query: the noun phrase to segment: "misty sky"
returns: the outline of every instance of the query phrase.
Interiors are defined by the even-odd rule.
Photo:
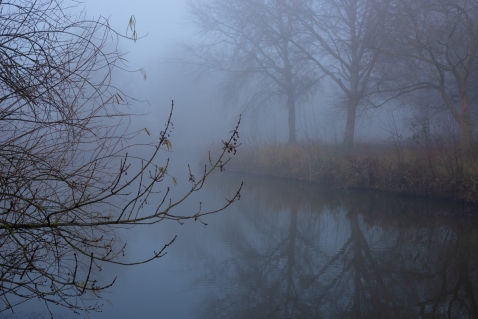
[[[194,79],[191,75],[180,71],[180,66],[163,62],[178,53],[178,49],[175,43],[184,42],[190,37],[191,30],[185,18],[184,0],[147,0],[131,1],[119,3],[112,0],[87,0],[84,4],[88,16],[97,18],[101,15],[107,17],[111,26],[120,32],[126,32],[129,19],[133,14],[136,19],[136,26],[139,37],[147,35],[136,43],[129,41],[120,41],[120,50],[129,52],[127,58],[131,69],[143,68],[148,76],[145,82],[139,74],[115,80],[121,88],[137,98],[146,99],[150,102],[151,106],[147,111],[149,115],[141,120],[141,124],[153,130],[160,124],[164,123],[171,104],[171,100],[175,100],[175,111],[173,117],[175,129],[172,136],[173,146],[175,150],[194,147],[203,147],[213,141],[218,142],[228,134],[240,111],[228,110],[219,106],[217,99],[212,98],[211,91],[213,87],[205,84],[205,80]]]
[[[147,0],[127,1],[119,3],[112,0],[87,0],[85,3],[87,14],[96,18],[101,15],[109,18],[110,25],[115,29],[121,32],[126,30],[130,16],[135,15],[137,22],[137,27],[139,35],[149,34],[144,40],[139,42],[135,45],[134,52],[142,58],[148,58],[153,57],[164,50],[164,48],[171,44],[171,40],[177,40],[183,38],[186,32],[186,26],[184,18],[184,0]]]
[[[179,53],[175,43],[189,41],[194,32],[186,20],[185,0],[141,0],[118,3],[112,0],[87,0],[84,4],[87,16],[97,18],[101,15],[109,18],[109,23],[114,29],[124,33],[127,29],[129,18],[134,15],[137,22],[136,27],[139,36],[148,35],[136,43],[129,41],[121,41],[120,50],[129,51],[127,58],[132,69],[144,68],[148,77],[144,82],[139,74],[115,80],[118,85],[137,98],[147,99],[153,107],[148,110],[149,116],[142,119],[141,124],[153,130],[159,121],[163,123],[172,99],[175,103],[173,143],[175,147],[202,147],[225,138],[232,127],[241,111],[230,107],[225,107],[219,98],[214,84],[205,79],[198,79],[185,72],[180,72],[180,66],[163,62]],[[297,124],[299,136],[305,125],[314,126],[310,121],[318,121],[321,135],[332,141],[341,139],[342,128],[344,124],[343,115],[332,107],[328,100],[333,92],[325,85],[315,98],[300,106],[297,111]],[[286,139],[287,112],[285,108],[275,108],[250,116],[244,116],[241,130],[242,136],[262,134],[262,138],[271,138]],[[367,125],[368,117],[362,117],[357,124],[357,140],[366,135],[373,137],[384,133],[379,129],[371,133],[371,128],[376,128],[381,125]],[[377,113],[373,117],[377,118]]]

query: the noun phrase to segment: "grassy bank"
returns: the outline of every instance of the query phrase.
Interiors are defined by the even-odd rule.
[[[305,145],[293,145],[277,143],[268,143],[255,148],[242,147],[231,163],[228,164],[228,170],[248,174],[298,180],[315,183],[322,183],[341,188],[357,188],[378,190],[394,194],[408,194],[449,199],[469,202],[478,203],[478,162],[471,156],[464,156],[456,148],[408,147],[395,148],[376,145],[364,145],[346,152],[339,147],[328,146],[317,143]]]

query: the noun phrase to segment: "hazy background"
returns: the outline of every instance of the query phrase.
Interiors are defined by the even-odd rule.
[[[181,51],[177,43],[186,43],[195,36],[195,31],[187,21],[187,13],[184,0],[132,1],[121,3],[111,0],[91,0],[84,3],[87,16],[97,18],[101,15],[107,17],[111,26],[121,32],[126,32],[129,20],[132,15],[136,18],[136,26],[139,37],[145,36],[135,43],[131,41],[120,41],[120,50],[129,51],[127,56],[131,69],[143,68],[148,76],[145,82],[140,73],[129,76],[122,74],[114,79],[119,86],[133,96],[150,101],[151,107],[138,107],[142,112],[147,111],[149,115],[141,118],[138,124],[153,129],[165,122],[172,100],[176,101],[173,119],[175,129],[172,136],[174,151],[201,149],[226,137],[241,112],[240,108],[229,107],[222,102],[217,91],[217,80],[212,76],[205,78],[197,78],[179,64],[164,62],[180,55]],[[313,98],[299,101],[297,113],[297,127],[299,140],[307,128],[317,130],[323,139],[333,142],[341,142],[345,121],[344,112],[336,109],[333,104],[336,93],[332,85],[324,82]],[[244,115],[240,133],[243,142],[253,139],[277,139],[281,141],[287,141],[287,109],[269,107],[257,112]],[[368,139],[384,139],[383,125],[386,121],[386,110],[364,112],[358,119],[356,137],[357,141]]]
[[[120,41],[120,49],[129,52],[127,56],[131,69],[143,68],[148,76],[144,81],[140,73],[130,75],[120,74],[115,80],[119,86],[133,96],[149,101],[151,106],[136,106],[139,113],[148,113],[148,115],[135,119],[135,128],[147,127],[150,131],[162,126],[170,109],[171,100],[175,100],[175,108],[173,117],[174,129],[171,139],[175,154],[193,164],[201,150],[209,149],[227,137],[242,112],[240,108],[227,105],[221,100],[218,90],[218,78],[213,75],[206,78],[198,78],[179,63],[165,62],[178,57],[183,53],[177,43],[189,43],[195,36],[195,31],[187,19],[186,0],[161,0],[157,1],[143,0],[123,2],[119,4],[112,0],[89,0],[84,3],[87,15],[96,18],[101,15],[107,17],[111,26],[120,32],[127,32],[129,18],[133,15],[136,19],[136,26],[139,37],[143,37],[135,43],[131,41]],[[336,102],[341,95],[330,81],[325,79],[312,97],[297,102],[297,135],[299,142],[308,130],[328,143],[341,143],[346,120],[345,111],[337,108]],[[412,136],[411,126],[420,111],[388,103],[385,107],[365,110],[358,108],[355,136],[356,144],[366,141],[381,142],[392,142],[391,133],[402,136],[404,140]],[[242,143],[260,143],[261,141],[275,139],[282,142],[287,142],[287,108],[273,107],[263,107],[255,113],[243,114],[240,136]]]
[[[191,36],[192,32],[185,19],[184,1],[180,0],[140,1],[119,2],[110,0],[85,1],[86,15],[97,18],[101,15],[108,18],[110,25],[120,32],[126,32],[129,20],[132,15],[136,18],[136,27],[139,37],[144,37],[135,43],[131,41],[120,41],[120,50],[129,52],[127,57],[130,69],[138,69],[143,68],[147,75],[147,80],[143,79],[140,73],[129,75],[121,74],[114,80],[121,88],[134,97],[149,101],[150,106],[140,105],[137,110],[149,112],[148,116],[135,119],[135,124],[144,126],[153,131],[159,127],[162,128],[170,109],[171,101],[174,100],[175,106],[173,115],[174,131],[171,139],[175,151],[203,146],[217,134],[218,140],[228,132],[237,118],[238,110],[232,110],[221,107],[218,99],[214,99],[213,92],[214,87],[205,81],[196,79],[182,70],[179,64],[164,63],[166,59],[177,55],[179,49],[175,43],[185,41]]]

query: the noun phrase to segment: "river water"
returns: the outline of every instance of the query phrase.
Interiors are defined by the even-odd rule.
[[[120,231],[128,247],[126,259],[133,261],[146,256],[178,235],[177,239],[164,257],[149,264],[132,267],[107,267],[97,275],[100,281],[107,282],[117,277],[115,285],[102,296],[103,312],[89,314],[89,318],[478,318],[478,212],[477,207],[443,201],[337,189],[272,179],[244,177],[224,173],[209,180],[202,192],[185,204],[182,210],[196,212],[200,200],[211,207],[217,207],[234,194],[240,182],[244,181],[241,200],[219,214],[204,217],[202,222],[172,223]],[[41,305],[28,305],[6,318],[42,313],[46,309]],[[79,318],[65,310],[52,308],[56,318]]]

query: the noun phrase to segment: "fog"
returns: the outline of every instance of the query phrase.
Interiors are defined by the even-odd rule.
[[[148,114],[134,119],[136,130],[143,126],[151,130],[165,122],[173,99],[175,104],[173,119],[174,129],[172,139],[174,151],[192,150],[196,151],[201,150],[225,138],[238,119],[239,114],[243,113],[243,119],[240,131],[244,142],[255,140],[270,140],[287,141],[287,108],[274,105],[264,106],[245,112],[240,103],[231,106],[221,98],[220,85],[221,77],[220,73],[213,73],[208,76],[198,76],[180,62],[170,62],[185,54],[177,44],[195,42],[198,32],[188,19],[185,0],[143,1],[139,2],[131,1],[120,4],[111,0],[90,0],[83,4],[87,16],[92,18],[107,17],[111,27],[120,33],[133,34],[127,25],[132,15],[136,20],[136,30],[140,39],[136,42],[120,39],[119,50],[127,52],[128,67],[133,70],[143,69],[148,77],[145,81],[140,73],[130,74],[119,72],[113,80],[118,87],[133,97],[147,101],[150,105],[138,103],[135,107],[139,114]],[[337,98],[340,94],[335,83],[324,79],[315,92],[297,102],[296,117],[298,139],[303,138],[311,130],[323,140],[330,143],[341,143],[345,126],[345,110],[337,106]],[[356,137],[357,143],[371,140],[383,142],[390,140],[387,135],[390,110],[374,109],[370,107],[359,112],[357,120]],[[404,118],[409,122],[412,115],[402,110],[394,110],[395,120]]]
[[[176,151],[202,149],[225,138],[242,112],[244,121],[240,130],[244,142],[254,140],[270,140],[287,141],[287,110],[285,98],[278,96],[250,110],[245,111],[245,103],[225,101],[220,86],[224,80],[224,72],[207,72],[207,77],[193,72],[193,68],[186,66],[190,61],[180,45],[190,45],[194,48],[195,43],[208,43],[194,24],[186,8],[186,1],[163,0],[159,1],[126,2],[119,5],[113,0],[85,1],[86,15],[93,18],[107,17],[110,25],[119,32],[131,35],[131,30],[127,28],[130,17],[134,16],[139,39],[137,42],[121,40],[119,44],[120,50],[129,52],[127,56],[129,69],[142,69],[147,73],[147,79],[143,81],[141,73],[129,74],[119,73],[114,79],[115,83],[133,97],[148,101],[150,106],[136,106],[140,114],[149,114],[138,119],[137,128],[144,126],[153,129],[165,121],[172,100],[176,101],[173,120],[175,127],[172,139]],[[299,140],[311,134],[328,143],[341,143],[344,136],[347,112],[344,106],[347,102],[343,98],[344,94],[340,89],[342,71],[334,71],[340,78],[322,77],[317,86],[304,97],[298,97],[296,103],[296,132]],[[438,114],[448,114],[444,102],[438,98],[438,102],[426,107],[422,100],[420,109],[404,101],[392,101],[382,105],[384,99],[375,103],[368,101],[358,107],[355,131],[355,143],[371,142],[391,142],[393,130],[397,135],[397,129],[404,138],[412,136],[411,124],[420,117],[432,118]],[[335,68],[338,64],[324,54],[323,64]]]
[[[147,103],[138,103],[134,106],[138,113],[148,115],[134,118],[135,129],[146,127],[152,131],[162,128],[169,114],[171,103],[174,99],[172,144],[175,152],[194,149],[195,151],[213,142],[220,142],[220,138],[226,138],[228,133],[238,118],[239,111],[222,107],[219,100],[214,97],[214,80],[199,79],[192,76],[178,64],[165,63],[166,59],[179,53],[177,44],[188,39],[192,32],[185,19],[184,1],[173,0],[130,2],[119,3],[109,0],[84,2],[87,15],[97,19],[100,15],[107,18],[111,27],[121,33],[131,34],[128,24],[130,17],[134,16],[139,39],[137,42],[120,40],[119,49],[127,52],[128,67],[133,70],[143,69],[147,77],[145,81],[141,73],[131,74],[119,72],[113,80],[117,86],[132,97],[147,101]]]
[[[226,235],[234,234],[248,219],[257,221],[240,236],[227,239],[232,244],[219,249],[233,256],[236,242],[287,248],[287,264],[281,261],[284,254],[276,254],[279,273],[287,269],[287,286],[294,284],[292,271],[296,264],[295,248],[304,249],[298,229],[310,229],[310,221],[318,217],[311,204],[323,191],[324,225],[311,232],[311,242],[324,241],[324,251],[329,251],[334,240],[345,248],[356,238],[349,260],[356,260],[363,237],[358,230],[379,225],[366,219],[380,193],[420,196],[478,203],[476,138],[478,65],[478,4],[465,1],[433,0],[320,0],[150,0],[138,1],[88,0],[68,8],[67,19],[59,21],[59,29],[48,29],[50,21],[64,14],[54,1],[44,0],[46,22],[41,19],[43,11],[25,1],[26,10],[11,19],[16,26],[32,21],[26,28],[7,36],[8,21],[3,23],[5,41],[0,46],[2,84],[20,107],[11,115],[4,99],[0,176],[3,238],[9,241],[12,254],[2,258],[13,267],[13,293],[34,284],[33,299],[51,295],[37,290],[37,279],[43,281],[45,264],[50,272],[60,269],[67,285],[80,299],[87,288],[96,295],[96,279],[90,279],[90,271],[103,269],[93,261],[145,261],[148,272],[119,270],[119,300],[130,300],[131,294],[153,307],[141,309],[152,313],[157,311],[155,288],[159,286],[164,308],[182,308],[183,296],[174,282],[184,283],[183,273],[171,278],[169,271],[178,267],[166,257],[159,276],[152,259],[162,257],[163,250],[151,256],[150,248],[178,251],[180,265],[195,268],[198,262],[182,257],[194,255],[208,264],[214,259],[198,248],[212,248],[197,230],[219,221],[212,212],[229,212],[237,207],[245,209],[223,230]],[[209,150],[219,151],[241,118],[239,153],[226,168],[241,174],[211,174],[198,165]],[[42,231],[47,228],[55,239],[61,229],[79,229],[71,235],[80,248],[60,235],[65,253]],[[362,201],[362,193],[349,198],[348,189],[372,190],[370,200]],[[85,265],[87,277],[83,284],[76,280],[76,265]],[[400,237],[395,229],[393,237],[380,230],[377,243]],[[126,317],[122,307],[137,310],[118,300],[113,310]],[[63,28],[70,18],[79,20],[81,27]],[[275,177],[271,179],[256,177],[240,184],[245,174]],[[14,237],[11,228],[20,232],[28,250]],[[213,162],[211,170],[223,171],[223,161]],[[236,154],[235,140],[222,150]],[[112,272],[104,271],[98,278],[110,282]],[[78,262],[75,251],[82,247],[85,258]],[[331,206],[343,222],[325,223],[334,218]],[[36,277],[30,274],[33,262],[40,266]],[[404,211],[424,218],[419,208]],[[37,259],[39,246],[45,247],[44,259]],[[212,306],[220,305],[221,298],[209,298]],[[178,233],[177,249],[168,246]],[[49,252],[58,265],[49,268]],[[172,125],[165,129],[173,104]],[[112,31],[105,27],[90,21],[106,21]],[[27,40],[25,34],[38,35],[37,41]],[[323,190],[313,189],[314,183],[327,185]],[[25,274],[33,279],[26,285],[22,280]],[[298,227],[299,215],[305,216],[303,226]],[[93,233],[104,226],[105,236]],[[377,216],[391,210],[379,207]],[[356,276],[355,287],[361,287],[361,278]],[[218,280],[229,280],[213,270]],[[302,276],[297,285],[309,285]],[[242,185],[244,199],[237,203]],[[172,295],[163,285],[174,286]],[[249,187],[271,184],[253,191]],[[196,299],[202,293],[187,292]],[[7,293],[4,289],[0,294],[0,303]],[[94,258],[98,248],[106,251]],[[275,219],[279,230],[270,228]],[[344,233],[333,232],[344,225]],[[313,288],[310,301],[318,294]],[[313,271],[305,275],[321,277]],[[160,225],[142,228],[140,224]],[[289,238],[285,245],[280,238]]]
[[[174,129],[172,139],[174,150],[178,152],[185,150],[201,150],[227,137],[228,133],[235,124],[240,114],[245,112],[240,105],[229,106],[223,101],[218,91],[220,74],[213,74],[207,77],[201,77],[194,74],[180,63],[167,62],[183,54],[178,44],[192,42],[197,32],[188,20],[185,1],[168,0],[158,1],[124,2],[119,7],[117,2],[111,0],[85,1],[86,15],[93,18],[107,17],[110,26],[119,32],[131,35],[128,24],[131,15],[136,19],[136,29],[140,38],[137,42],[120,40],[119,49],[127,52],[128,65],[132,70],[143,69],[148,77],[145,81],[140,73],[132,74],[119,73],[113,80],[118,87],[133,97],[148,101],[150,105],[140,103],[135,106],[141,114],[147,113],[149,115],[134,119],[138,129],[142,126],[153,129],[165,122],[173,99],[175,105],[173,117]],[[324,83],[317,93],[307,99],[301,100],[297,112],[297,131],[299,136],[312,127],[319,128],[321,137],[331,142],[341,140],[344,125],[343,112],[334,108],[335,91],[332,83]],[[272,105],[246,112],[243,117],[240,131],[244,142],[253,139],[287,141],[287,108]],[[379,130],[370,128],[375,126],[370,124],[370,117],[362,116],[358,135],[359,139],[375,138],[383,133]]]

